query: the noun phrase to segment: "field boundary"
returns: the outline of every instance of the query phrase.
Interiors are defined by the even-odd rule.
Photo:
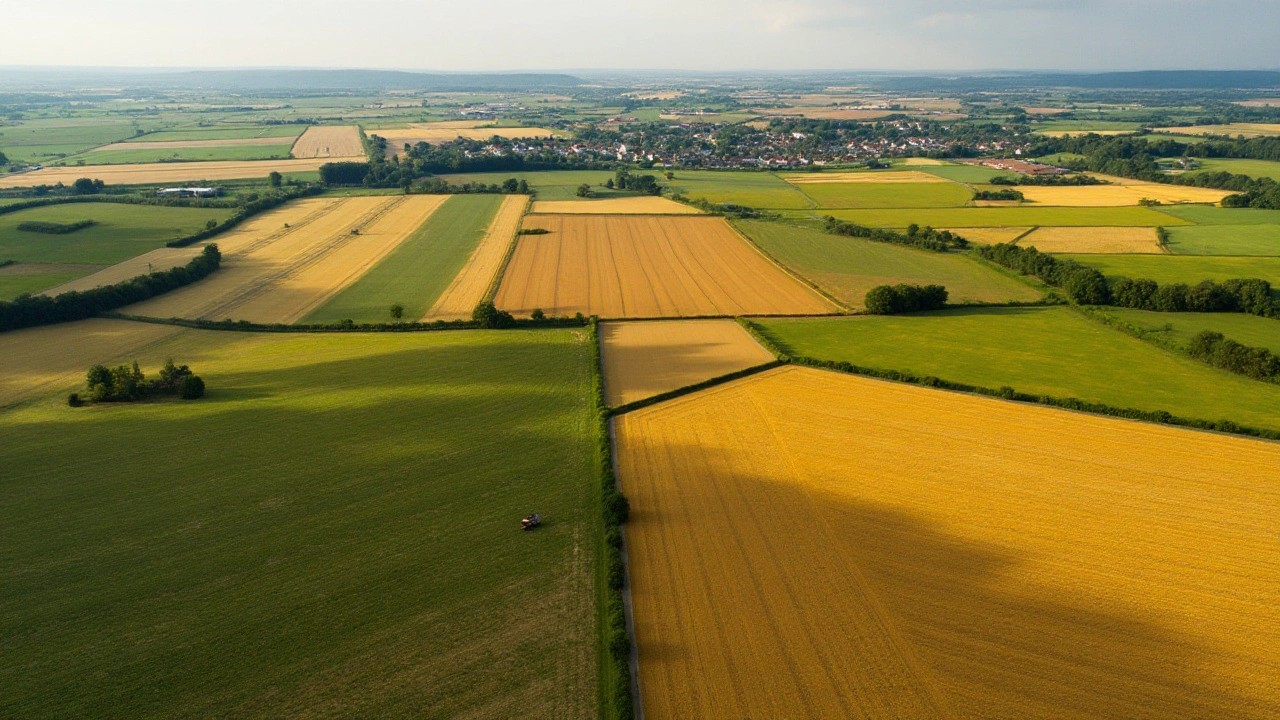
[[[1186,418],[1161,410],[1150,411],[1133,408],[1123,408],[1100,403],[1094,403],[1071,397],[1065,398],[1019,392],[1011,386],[1002,386],[998,389],[950,381],[933,376],[919,376],[912,373],[860,366],[844,361],[823,360],[800,355],[790,355],[762,328],[743,318],[738,321],[771,352],[783,362],[841,373],[915,385],[1029,404],[1037,404],[1064,410],[1117,418],[1248,437],[1270,441],[1280,441],[1280,431],[1242,425],[1228,419],[1214,421],[1195,418]]]
[[[342,333],[425,332],[453,330],[485,329],[480,322],[472,320],[437,320],[430,322],[374,323],[288,324],[281,323],[263,324],[242,320],[225,320],[217,321],[171,317],[167,318],[134,315],[116,312],[100,312],[93,317],[219,331],[270,333]],[[535,329],[585,327],[590,323],[587,318],[560,317],[538,320],[515,318],[511,326],[501,329]]]
[[[726,222],[740,238],[769,262],[777,267],[785,273],[800,282],[814,291],[827,301],[836,307],[840,315],[853,311],[851,307],[843,303],[828,293],[816,283],[784,264],[761,247],[735,224],[725,217]]]
[[[787,362],[776,359],[770,362],[718,376],[699,382],[611,408],[609,412],[610,416],[614,417],[674,399],[719,385],[766,371],[787,364]]]
[[[520,242],[521,232],[524,228],[524,220],[530,214],[528,211],[535,196],[531,195],[524,212],[521,216],[514,234],[501,263],[495,272],[483,297],[483,302],[494,302],[503,280],[509,268],[511,261]]]

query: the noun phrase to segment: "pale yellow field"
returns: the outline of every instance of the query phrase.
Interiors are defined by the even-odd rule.
[[[626,532],[643,704],[646,718],[1079,718],[1273,718],[1280,715],[1280,490],[1275,481],[1280,445],[1042,408],[789,366],[622,416],[615,421],[620,479],[632,506]]]
[[[203,246],[181,248],[160,248],[101,270],[95,273],[43,291],[41,295],[54,296],[65,292],[90,290],[100,286],[116,284],[152,272],[164,271],[185,264],[202,252]]]
[[[268,213],[254,227],[218,243],[224,254],[223,267],[209,279],[124,309],[126,313],[147,316],[247,320],[260,323],[290,323],[298,320],[368,270],[406,239],[448,196],[415,195],[309,199],[287,205],[287,214]]]
[[[1217,203],[1232,192],[1207,188],[1149,183],[1132,182],[1126,184],[1082,186],[1022,186],[1018,188],[1027,201],[1045,205],[1080,207],[1096,207],[1137,205],[1142,198],[1157,200],[1164,204],[1182,203]]]
[[[0,333],[0,355],[4,372],[0,372],[0,407],[60,390],[74,391],[82,389],[85,372],[95,364],[115,365],[132,362],[144,349],[185,331],[179,327],[116,320],[93,319],[70,323],[66,323]]]
[[[531,213],[546,214],[700,214],[699,209],[661,197],[651,196],[590,200],[568,201],[535,201],[532,205]]]
[[[485,298],[514,241],[529,198],[522,195],[507,195],[485,234],[462,269],[429,310],[423,320],[437,320],[470,319],[475,306]]]
[[[909,166],[939,166],[947,164],[942,161],[937,159],[924,157],[911,157],[904,160],[904,165]]]
[[[373,131],[369,134],[381,136],[387,140],[387,150],[389,155],[402,152],[405,144],[413,145],[419,142],[426,142],[433,145],[461,139],[486,140],[496,136],[508,139],[547,138],[554,135],[555,131],[544,128],[533,128],[519,127],[498,128],[454,127],[452,122],[444,125],[434,123],[412,124],[407,129],[386,129]]]
[[[1236,104],[1251,107],[1280,107],[1280,98],[1269,98],[1265,99],[1258,99],[1243,101],[1236,101]]]
[[[354,126],[310,126],[293,144],[291,155],[296,158],[345,158],[363,156],[364,152],[360,140],[358,128]]]
[[[950,181],[935,175],[918,171],[890,171],[886,172],[824,172],[803,174],[781,175],[782,179],[793,184],[843,183],[945,183]]]
[[[1002,243],[1010,243],[1029,231],[1030,227],[986,227],[984,228],[949,228],[950,231],[972,242],[991,245]]]
[[[690,216],[613,216],[533,215],[526,217],[526,227],[546,228],[550,234],[521,236],[495,299],[497,307],[524,316],[538,307],[553,315],[593,314],[608,318],[759,314],[812,314],[836,312],[837,308],[779,268],[747,244],[722,218]]]
[[[1042,252],[1057,253],[1124,253],[1161,254],[1166,251],[1160,246],[1156,228],[1138,227],[1043,227],[1037,229],[1018,241],[1019,246],[1033,246]]]
[[[1267,136],[1280,136],[1280,124],[1254,123],[1229,123],[1231,124],[1194,126],[1186,127],[1175,127],[1153,128],[1153,132],[1188,135],[1227,135],[1232,137],[1242,135],[1248,138]]]
[[[62,183],[69,185],[79,178],[88,177],[101,180],[107,184],[155,184],[265,177],[273,171],[292,173],[316,171],[323,163],[332,162],[332,158],[312,158],[251,161],[221,161],[141,164],[82,167],[49,167],[36,171],[0,177],[0,188]],[[351,159],[363,160],[362,156]]]
[[[620,322],[601,323],[600,328],[606,403],[615,407],[748,368],[771,362],[775,359],[734,320],[699,320]]]

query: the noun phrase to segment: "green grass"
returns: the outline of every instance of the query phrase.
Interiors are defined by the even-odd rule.
[[[84,118],[22,120],[19,124],[0,126],[0,148],[11,161],[22,162],[49,163],[61,157],[80,153],[90,148],[124,140],[134,135],[138,129],[130,120]]]
[[[1162,284],[1179,282],[1193,284],[1206,280],[1218,281],[1235,278],[1261,278],[1269,281],[1275,286],[1280,287],[1280,257],[1235,257],[1148,255],[1060,255],[1097,268],[1106,275],[1150,279]]]
[[[1208,172],[1220,172],[1224,171],[1236,174],[1241,174],[1256,178],[1266,177],[1280,181],[1280,162],[1249,159],[1219,159],[1207,158],[1200,160],[1202,166],[1187,174],[1194,174]]]
[[[1048,132],[1062,131],[1077,132],[1104,131],[1135,131],[1141,128],[1141,124],[1134,122],[1091,120],[1052,120],[1039,123],[1033,126],[1035,131]]]
[[[181,141],[260,138],[281,138],[289,144],[306,130],[307,126],[290,124],[288,125],[215,126],[201,128],[189,128],[156,132],[130,139],[129,142],[142,143],[164,141]]]
[[[88,165],[139,163],[150,163],[168,161],[220,161],[243,160],[278,159],[289,158],[292,144],[288,142],[280,145],[249,145],[181,148],[150,148],[144,143],[132,143],[138,147],[87,152],[74,159],[83,160]]]
[[[1113,207],[1091,208],[1059,207],[981,207],[974,208],[835,210],[828,213],[838,218],[868,226],[891,227],[905,227],[912,223],[937,227],[979,227],[1084,226],[1169,226],[1188,223],[1144,207]]]
[[[41,207],[0,215],[0,258],[23,262],[113,264],[163,246],[167,241],[187,235],[203,228],[209,219],[224,220],[232,214],[232,209],[190,208],[105,203],[73,203]],[[96,220],[97,225],[66,235],[52,235],[20,231],[15,228],[19,223],[27,221],[73,222],[86,219]]]
[[[1169,228],[1168,248],[1176,254],[1189,255],[1221,255],[1280,256],[1280,225],[1209,225]]]
[[[355,282],[305,318],[304,322],[335,322],[347,319],[363,322],[390,321],[389,308],[394,302],[404,305],[404,320],[416,320],[423,317],[456,276],[485,233],[503,199],[501,194],[452,195],[427,220],[424,224],[390,254]]]
[[[85,276],[88,271],[78,272],[15,274],[10,275],[0,272],[0,301],[8,301],[24,294],[34,294],[76,279]]]
[[[799,190],[816,202],[820,208],[931,208],[962,207],[973,198],[973,193],[968,187],[954,182],[933,182],[929,183],[808,183],[798,186]]]
[[[827,360],[844,361],[863,366],[900,371],[993,388],[1010,386],[1021,392],[1066,397],[1149,411],[1164,410],[1183,417],[1211,420],[1228,419],[1251,426],[1280,430],[1280,386],[1260,382],[1222,371],[1108,328],[1065,307],[962,309],[902,316],[869,316],[837,319],[769,320],[761,324],[791,353]]]
[[[1012,173],[978,165],[966,164],[950,164],[938,166],[910,166],[902,169],[916,170],[934,175],[957,182],[968,183],[985,183],[994,177],[1002,175],[1011,175]]]
[[[599,527],[588,348],[580,331],[457,332],[365,335],[264,335],[186,331],[140,358],[149,373],[168,355],[192,364],[211,388],[206,399],[69,409],[61,394],[0,412],[0,489],[0,638],[1,716],[18,718],[329,717],[586,717],[597,708],[593,574]],[[517,520],[533,510],[544,515],[544,528],[520,533]]]
[[[772,173],[765,172],[676,170],[674,179],[670,184],[674,192],[682,192],[692,199],[703,199],[713,203],[730,203],[765,209],[805,209],[813,207],[814,203],[796,187]]]
[[[1155,332],[1178,345],[1186,347],[1192,337],[1205,330],[1219,332],[1232,339],[1247,345],[1267,348],[1280,355],[1280,320],[1239,313],[1171,313],[1113,308],[1106,310],[1109,314],[1141,329]]]
[[[1187,204],[1188,205],[1162,206],[1160,212],[1178,219],[1201,225],[1241,225],[1280,224],[1280,210],[1269,210],[1246,208],[1239,209]]]
[[[605,181],[614,178],[613,172],[603,171],[553,171],[518,173],[508,172],[451,174],[439,176],[452,184],[474,183],[499,184],[510,178],[526,180],[532,189],[536,191],[536,200],[578,200],[576,193],[579,186],[585,183],[591,185],[598,198],[635,196],[633,193],[609,190],[604,187]],[[661,170],[646,171],[661,179]]]
[[[830,234],[819,231],[772,222],[756,221],[735,221],[735,225],[770,255],[818,285],[831,295],[852,307],[862,307],[866,291],[877,285],[905,283],[918,284],[941,284],[948,288],[951,302],[985,302],[1032,301],[1042,297],[1038,291],[1022,282],[960,255],[937,253]]]

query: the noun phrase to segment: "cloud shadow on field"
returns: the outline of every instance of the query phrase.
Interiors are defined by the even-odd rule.
[[[658,577],[648,579],[655,594],[673,593],[668,606],[679,608],[683,624],[702,613],[709,619],[695,621],[694,635],[718,627],[767,626],[801,600],[827,613],[844,598],[873,597],[883,617],[943,704],[957,717],[1004,718],[1271,718],[1280,713],[1273,681],[1266,681],[1268,670],[1256,656],[1255,692],[1247,696],[1209,668],[1213,662],[1238,661],[1155,619],[1118,609],[1110,600],[1066,596],[1061,590],[1041,583],[1025,565],[1031,559],[1012,549],[963,538],[923,515],[810,487],[803,488],[760,474],[735,473],[710,480],[677,471],[678,487],[662,485],[661,509],[649,506],[622,481],[632,500],[628,538],[645,531],[662,538],[660,553],[681,553],[704,569],[713,607],[708,611]],[[678,679],[670,694],[696,704],[700,696],[733,694],[732,685],[701,686],[696,669],[710,658],[712,640],[689,644],[669,633],[656,646],[640,643],[641,685],[665,682],[656,675],[645,676],[646,661],[678,664],[665,677]],[[754,683],[776,686],[775,698],[792,692],[783,668],[813,650],[829,659],[858,653],[857,646],[878,630],[854,626],[844,637],[785,637],[786,658],[758,668],[741,659],[737,671]],[[743,462],[725,449],[664,443],[662,452],[676,458],[698,457],[698,467],[741,468]],[[734,592],[731,577],[776,575],[784,580],[762,594]],[[637,561],[637,547],[631,547],[630,573],[664,563],[655,557]],[[811,675],[802,692],[818,695],[837,691]],[[797,701],[792,717],[817,717]],[[799,550],[826,542],[818,559]],[[865,696],[886,698],[887,688],[867,687]],[[749,542],[769,552],[734,554]],[[754,570],[725,559],[749,557],[746,565],[774,565]],[[691,489],[697,482],[716,486],[706,492]],[[874,701],[860,710],[875,714]],[[1123,562],[1109,568],[1122,573]]]

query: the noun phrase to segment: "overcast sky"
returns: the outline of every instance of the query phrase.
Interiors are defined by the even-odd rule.
[[[1007,69],[1280,69],[1280,0],[357,0],[0,0],[0,65],[219,66],[363,67],[438,70],[632,69],[737,70],[859,69],[940,70]]]

